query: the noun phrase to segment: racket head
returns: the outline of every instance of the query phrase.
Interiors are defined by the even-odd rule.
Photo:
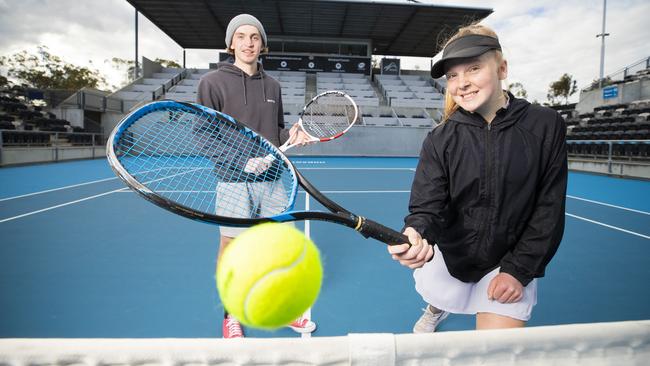
[[[234,226],[248,226],[267,221],[287,221],[293,219],[286,212],[292,212],[298,189],[298,178],[294,167],[287,157],[271,143],[230,116],[199,105],[165,100],[150,103],[130,113],[115,128],[107,141],[107,156],[111,169],[133,190],[156,205],[180,215],[204,222]],[[259,174],[247,170],[247,165],[251,159],[263,159],[269,156],[274,156],[268,168]]]
[[[304,132],[313,139],[323,142],[335,139],[346,133],[358,120],[359,112],[358,106],[350,96],[344,92],[331,90],[320,93],[307,103],[301,112],[299,120],[300,125]]]

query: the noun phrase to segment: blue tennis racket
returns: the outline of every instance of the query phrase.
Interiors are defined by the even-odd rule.
[[[283,222],[302,220],[318,220],[336,223],[355,229],[366,237],[371,237],[387,244],[408,243],[408,238],[402,234],[366,218],[353,214],[323,195],[300,174],[282,151],[264,138],[226,114],[195,104],[167,101],[157,101],[148,104],[127,115],[115,128],[107,143],[107,158],[114,172],[132,189],[151,202],[174,213],[207,223],[232,226],[250,226],[268,221]],[[331,212],[294,210],[294,207],[299,185]]]

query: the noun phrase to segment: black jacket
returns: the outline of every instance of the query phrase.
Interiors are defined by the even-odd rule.
[[[525,286],[534,278],[543,276],[546,266],[554,255],[563,236],[565,199],[567,181],[566,126],[562,118],[552,109],[531,104],[510,94],[510,103],[507,109],[500,109],[490,125],[481,116],[460,109],[451,115],[449,120],[433,129],[424,141],[411,192],[408,215],[405,219],[405,224],[414,228],[430,242],[439,246],[449,271],[455,278],[465,282],[476,282],[493,269],[500,266],[500,271],[511,274]]]

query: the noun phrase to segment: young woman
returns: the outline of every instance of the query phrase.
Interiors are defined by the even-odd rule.
[[[522,327],[529,318],[537,297],[536,278],[544,276],[545,268],[557,250],[563,234],[567,170],[565,141],[566,127],[562,118],[552,109],[528,103],[503,90],[502,81],[507,77],[508,65],[502,54],[497,34],[486,26],[475,24],[460,29],[445,45],[442,59],[435,63],[431,72],[433,79],[445,75],[447,79],[444,121],[430,132],[423,144],[413,183],[404,231],[413,245],[388,246],[389,254],[403,265],[414,269],[416,289],[428,304],[414,328],[414,332],[432,332],[449,313],[476,314],[476,329]]]

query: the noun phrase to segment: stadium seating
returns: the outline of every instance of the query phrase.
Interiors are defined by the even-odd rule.
[[[41,106],[32,104],[18,90],[6,88],[0,91],[0,130],[2,130],[2,146],[48,146],[54,143],[74,145],[87,145],[93,143],[94,135],[85,133],[84,129],[80,127],[72,127],[69,121],[57,118],[53,113],[44,111]]]
[[[141,78],[108,96],[111,98],[121,99],[127,111],[142,103],[159,99],[168,91],[182,79],[184,78],[187,71],[185,69],[173,68],[163,68],[159,72],[151,74],[150,77]],[[166,98],[171,98],[168,94]]]
[[[268,74],[280,82],[282,89],[282,98],[283,104],[298,104],[302,105],[305,103],[306,93],[306,72],[276,71],[269,71]]]
[[[377,75],[376,78],[381,91],[387,100],[389,105],[397,107],[434,108],[442,108],[443,95],[436,87],[433,81],[418,75]]]
[[[315,74],[316,86],[308,92],[307,73],[292,71],[275,71],[271,70],[266,73],[279,81],[282,87],[282,98],[285,124],[290,125],[297,121],[304,105],[315,93],[319,93],[329,90],[340,90],[349,94],[359,106],[362,115],[357,123],[360,125],[377,126],[428,128],[435,126],[440,119],[441,113],[434,110],[435,114],[428,112],[423,108],[437,108],[431,105],[430,101],[440,99],[441,95],[431,83],[432,79],[428,80],[420,76],[405,76],[399,79],[403,89],[416,99],[417,103],[411,103],[399,101],[392,106],[386,106],[375,90],[381,90],[380,84],[374,85],[366,75],[360,74],[330,73],[322,72]],[[189,70],[180,74],[180,79],[169,88],[161,98],[192,102],[196,101],[196,95],[200,77],[211,70],[207,69]],[[131,86],[129,93],[148,93],[152,90],[144,86]],[[151,80],[143,79],[148,85],[153,85]],[[140,94],[141,101],[150,97]],[[139,95],[127,94],[131,99]],[[394,88],[396,93],[402,89]]]
[[[576,116],[568,111],[561,112],[567,122],[567,130],[568,150],[569,154],[579,156],[605,157],[609,156],[627,158],[648,158],[648,143],[641,140],[650,140],[650,101],[643,100],[627,104],[619,104],[597,107],[593,113],[587,113]]]
[[[163,98],[186,102],[196,102],[197,96],[197,89],[201,76],[210,71],[210,69],[191,69],[182,74],[180,79],[171,87],[167,90]]]
[[[379,106],[380,102],[378,97],[372,85],[366,75],[360,74],[351,74],[337,73],[319,72],[317,75],[317,92],[320,93],[329,90],[339,90],[347,93],[354,99],[359,106]]]

